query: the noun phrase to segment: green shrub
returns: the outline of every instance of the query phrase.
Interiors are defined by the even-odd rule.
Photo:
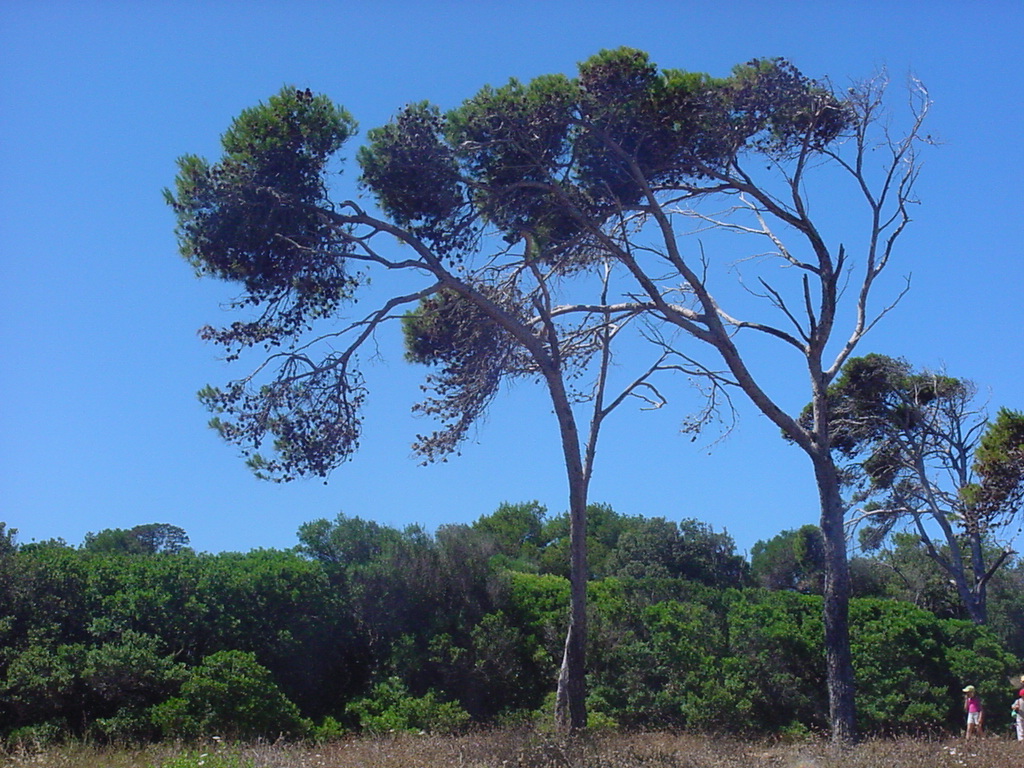
[[[600,713],[626,727],[679,727],[696,724],[706,708],[707,694],[703,683],[717,674],[716,652],[723,642],[714,617],[705,606],[669,601],[641,607],[622,602],[617,608],[607,599],[600,614],[596,612],[591,624],[591,693]]]
[[[940,621],[931,613],[907,603],[888,600],[862,599],[851,603],[851,641],[858,694],[858,728],[865,732],[889,732],[919,728],[926,723],[944,722],[952,703],[959,703],[947,695],[949,676],[940,629]]]
[[[92,722],[87,733],[89,737],[103,743],[127,744],[147,741],[153,737],[157,730],[153,722],[151,708],[131,707],[124,707],[111,717],[98,718]]]
[[[20,727],[12,730],[4,739],[4,744],[10,748],[21,749],[32,752],[39,752],[44,749],[64,742],[69,736],[65,724],[61,719],[48,721]]]
[[[620,725],[616,719],[608,713],[612,710],[612,706],[599,695],[592,693],[587,697],[586,705],[587,707],[587,728],[591,730],[612,730],[617,729]]]
[[[690,720],[694,725],[731,731],[777,732],[797,721],[814,729],[825,729],[828,723],[828,709],[821,598],[789,592],[764,592],[756,589],[735,594],[728,608],[728,649],[722,661],[720,684],[716,685],[712,674],[699,692],[699,709],[708,720],[696,722],[696,711]]]
[[[373,732],[406,731],[425,731],[441,733],[455,732],[467,726],[471,717],[456,703],[438,701],[432,691],[421,697],[413,697],[397,677],[393,677],[373,687],[370,696],[354,701],[347,706],[346,712],[357,720],[361,728]]]
[[[253,654],[236,651],[222,651],[207,657],[200,666],[192,670],[177,696],[153,707],[152,719],[165,736],[184,738],[218,735],[234,738],[275,738],[281,736],[300,737],[308,730],[309,723],[301,718],[297,706],[284,695],[273,680],[268,670],[257,662]]]
[[[150,738],[154,727],[144,713],[148,707],[164,699],[178,688],[183,678],[181,666],[159,652],[159,639],[127,630],[118,639],[96,645],[80,643],[48,647],[44,644],[34,644],[13,657],[4,680],[0,681],[0,701],[8,703],[16,714],[6,726],[30,726],[36,723],[63,722],[63,728],[76,737],[88,736],[102,740],[128,741]]]
[[[345,729],[334,717],[326,716],[320,724],[312,727],[307,734],[309,739],[316,743],[324,743],[339,739],[345,734]]]

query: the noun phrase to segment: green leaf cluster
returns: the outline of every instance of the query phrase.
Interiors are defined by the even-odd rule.
[[[784,59],[760,60],[738,67],[728,79],[657,67],[642,50],[623,48],[603,51],[580,63],[577,79],[558,74],[540,76],[526,83],[513,79],[501,87],[487,86],[447,114],[424,102],[406,107],[387,126],[371,131],[359,154],[363,184],[375,194],[382,208],[399,223],[412,227],[449,253],[476,243],[474,219],[495,228],[510,244],[524,239],[528,251],[568,270],[586,261],[598,234],[591,228],[624,212],[653,202],[651,195],[688,189],[749,151],[783,157],[808,143],[821,147],[836,139],[852,123],[851,113],[826,85],[809,80]]]
[[[439,701],[432,691],[420,697],[411,696],[398,677],[392,677],[374,686],[367,697],[355,700],[346,707],[347,713],[356,719],[362,729],[376,733],[382,733],[403,731],[445,733],[451,733],[464,729],[469,723],[469,715],[455,703]]]
[[[1000,409],[979,442],[975,455],[974,470],[979,479],[978,483],[965,487],[963,491],[965,502],[982,515],[991,517],[1002,512],[1019,512],[1024,501],[1024,413],[1005,408]]]
[[[193,739],[217,736],[234,739],[280,738],[301,736],[309,726],[301,717],[295,704],[288,699],[273,680],[269,671],[257,662],[254,654],[232,650],[217,652],[205,658],[202,663],[190,671],[177,696],[170,698],[153,708],[152,719],[165,737]]]
[[[328,166],[334,155],[356,131],[355,120],[326,97],[286,86],[265,103],[242,111],[222,137],[223,158],[214,164],[192,154],[179,158],[175,191],[165,190],[165,198],[175,212],[181,253],[199,273],[243,284],[248,292],[245,304],[276,303],[279,310],[273,319],[237,323],[227,332],[208,331],[206,336],[225,344],[275,343],[304,328],[313,320],[332,314],[355,286],[343,261],[348,249],[323,211],[329,205]]]

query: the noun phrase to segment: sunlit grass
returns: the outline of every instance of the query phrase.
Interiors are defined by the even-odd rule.
[[[347,739],[321,745],[256,744],[236,745],[215,743],[184,745],[164,744],[128,749],[73,744],[39,751],[26,748],[9,751],[0,762],[5,767],[42,766],[49,768],[714,768],[920,768],[1021,768],[1024,764],[1024,744],[993,736],[968,744],[960,740],[872,740],[840,753],[824,742],[774,743],[659,733],[625,734],[604,733],[571,739],[525,731],[497,730],[478,732],[462,736],[402,736]]]

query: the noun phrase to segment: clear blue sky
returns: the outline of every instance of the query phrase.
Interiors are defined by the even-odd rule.
[[[161,189],[174,181],[176,157],[191,152],[217,157],[219,136],[234,115],[289,83],[327,94],[353,112],[364,131],[386,121],[403,103],[428,99],[449,108],[485,85],[556,71],[573,73],[576,63],[603,48],[625,45],[646,49],[659,65],[725,75],[733,65],[757,56],[787,56],[807,74],[843,83],[887,68],[897,89],[911,71],[928,85],[935,103],[928,130],[945,143],[925,157],[914,222],[886,279],[888,291],[912,273],[912,292],[859,351],[880,351],[976,380],[995,406],[1024,408],[1021,306],[1024,178],[1020,52],[1024,47],[1024,4],[1013,2],[506,2],[248,2],[68,2],[4,0],[0,13],[0,520],[20,530],[20,542],[58,537],[77,545],[87,531],[164,521],[185,528],[200,551],[292,546],[300,523],[344,512],[392,525],[470,522],[505,501],[539,500],[553,512],[564,510],[566,494],[553,417],[536,390],[525,384],[499,399],[461,456],[444,465],[421,467],[409,452],[410,439],[427,425],[409,416],[421,373],[402,362],[398,344],[385,342],[371,372],[374,388],[362,452],[324,484],[314,479],[281,486],[254,480],[232,449],[209,430],[195,390],[240,375],[195,335],[198,326],[230,320],[217,305],[230,295],[224,286],[197,280],[179,256]],[[713,447],[678,435],[682,406],[653,414],[621,412],[610,423],[601,447],[591,498],[626,514],[696,517],[733,534],[741,551],[782,530],[818,520],[809,462],[748,407],[731,437]],[[794,381],[794,403],[804,397]]]

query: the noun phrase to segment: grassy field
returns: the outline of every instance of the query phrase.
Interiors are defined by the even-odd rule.
[[[592,735],[571,740],[532,732],[507,730],[482,732],[458,737],[406,736],[344,740],[318,746],[273,744],[233,745],[214,743],[199,745],[159,745],[134,749],[73,745],[39,751],[25,749],[7,752],[0,763],[5,768],[36,766],[56,768],[757,768],[761,766],[785,768],[957,768],[964,765],[979,768],[1024,768],[1024,744],[1004,738],[990,737],[968,744],[960,740],[873,740],[841,753],[820,742],[776,744],[659,733]]]

